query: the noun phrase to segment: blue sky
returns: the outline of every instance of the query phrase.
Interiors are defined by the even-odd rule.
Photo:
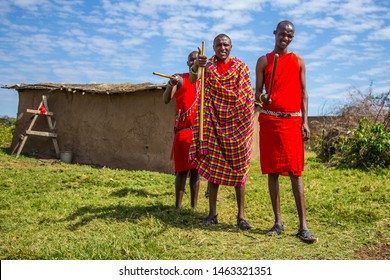
[[[199,0],[195,1],[175,0],[147,0],[143,1],[107,0],[88,1],[70,0],[0,0],[0,85],[47,82],[66,83],[164,83],[167,79],[152,75],[153,71],[169,74],[188,71],[186,64],[187,54],[205,41],[207,57],[213,55],[212,42],[217,33],[226,33],[231,37],[233,45],[232,54],[247,63],[251,71],[252,86],[255,86],[255,66],[258,58],[273,49],[274,43],[273,29],[280,20],[288,19],[294,23],[296,28],[295,38],[288,49],[304,56],[307,69],[307,87],[309,95],[309,116],[328,114],[344,103],[354,87],[366,93],[372,80],[373,92],[378,94],[389,91],[390,85],[389,67],[390,27],[390,5],[388,0],[316,0],[312,1],[298,0]],[[0,88],[0,116],[7,115],[16,118],[18,102],[17,91]]]

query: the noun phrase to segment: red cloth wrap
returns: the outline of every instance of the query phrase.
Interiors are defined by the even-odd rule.
[[[193,169],[196,167],[188,161],[189,152],[192,136],[192,130],[191,128],[194,124],[197,106],[197,99],[196,84],[191,84],[190,82],[188,73],[182,74],[183,84],[176,93],[175,97],[176,105],[175,132],[173,146],[174,164],[175,172],[179,172]]]
[[[260,126],[260,151],[261,169],[263,174],[276,173],[287,176],[289,172],[297,176],[301,176],[304,166],[304,147],[301,129],[302,125],[302,117],[279,118],[261,113],[258,118]],[[274,79],[271,96],[272,102],[270,105],[263,105],[264,109],[277,112],[301,112],[302,90],[300,75],[300,68],[297,56],[293,53],[279,55],[278,67]],[[274,53],[267,54],[268,64],[264,70],[265,83],[266,89],[268,89],[272,72]]]

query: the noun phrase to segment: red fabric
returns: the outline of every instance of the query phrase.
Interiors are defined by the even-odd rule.
[[[277,70],[275,74],[271,95],[272,103],[268,105],[263,104],[263,108],[267,110],[279,112],[299,112],[301,108],[302,93],[302,89],[300,77],[300,68],[297,56],[293,53],[286,54],[280,54],[279,56]],[[268,64],[264,69],[265,83],[266,92],[268,92],[273,66],[274,53],[267,54]]]
[[[304,166],[304,147],[301,132],[302,119],[299,117],[281,118],[260,114],[259,116],[260,130],[260,155],[262,174],[279,173],[282,175],[288,175],[288,172],[292,172],[295,176],[301,176]]]
[[[189,163],[188,159],[190,146],[192,137],[192,130],[182,130],[176,133],[175,132],[174,141],[173,151],[174,157],[174,164],[175,172],[179,172],[194,169],[195,167],[194,165]]]
[[[42,104],[39,108],[40,113],[43,114],[47,114],[47,112],[46,107]]]
[[[304,166],[304,147],[302,133],[301,134],[302,121],[302,117],[280,118],[261,113],[258,118],[260,126],[260,153],[262,174],[279,173],[286,176],[290,172],[297,176],[301,176]],[[280,55],[272,89],[272,103],[269,105],[263,105],[264,109],[277,112],[301,112],[302,90],[300,75],[300,68],[297,56],[293,53],[289,53]],[[267,54],[268,64],[264,69],[265,83],[266,89],[268,89],[273,66],[274,53]]]
[[[223,74],[231,67],[232,63],[232,59],[230,57],[229,60],[227,63],[222,63],[224,62],[217,61],[217,71],[219,74]]]
[[[190,82],[188,73],[182,74],[183,84],[178,90],[175,95],[176,105],[175,130],[174,142],[173,146],[174,162],[175,172],[179,172],[195,168],[196,167],[188,162],[190,143],[191,145],[192,133],[191,127],[194,125],[196,115],[197,103],[197,99],[196,84],[191,84]]]

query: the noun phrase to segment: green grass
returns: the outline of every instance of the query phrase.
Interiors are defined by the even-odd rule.
[[[221,186],[218,201],[219,225],[201,229],[196,223],[208,212],[208,202],[204,195],[207,183],[202,180],[198,210],[191,210],[189,193],[183,198],[183,210],[174,210],[174,176],[144,171],[130,171],[38,160],[21,156],[17,159],[3,148],[0,153],[0,259],[48,259],[52,260],[73,259],[81,260],[88,259],[172,260],[183,259],[199,260],[218,259],[233,260],[244,259],[295,260],[332,259],[389,259],[389,217],[390,169],[365,172],[354,170],[339,170],[327,168],[317,161],[313,152],[307,155],[304,177],[308,224],[311,231],[319,238],[318,242],[311,245],[300,242],[295,236],[299,225],[289,179],[281,177],[281,204],[285,230],[281,236],[268,237],[263,233],[273,225],[273,217],[265,175],[260,175],[259,162],[252,162],[246,190],[246,216],[254,229],[246,232],[238,231],[235,225],[236,207],[234,188]]]

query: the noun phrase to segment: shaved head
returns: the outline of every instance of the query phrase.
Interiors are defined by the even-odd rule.
[[[214,39],[213,43],[215,46],[216,41],[220,38],[227,38],[229,40],[230,44],[232,44],[231,40],[229,36],[225,34],[221,34],[217,35]]]
[[[288,25],[292,27],[295,32],[295,27],[293,23],[287,20],[282,20],[284,21],[279,22],[276,28],[277,31],[280,28]]]

